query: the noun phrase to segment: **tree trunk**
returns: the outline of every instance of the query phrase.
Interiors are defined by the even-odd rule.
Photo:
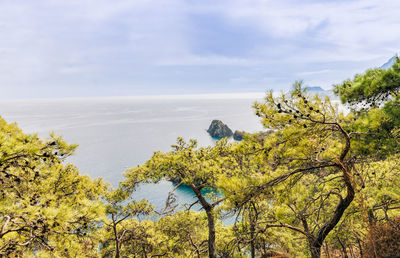
[[[206,212],[208,222],[208,226],[209,236],[208,241],[209,257],[212,258],[216,258],[215,228],[214,212],[214,206],[209,203],[206,200],[202,194],[200,189],[193,184],[189,186],[191,187],[191,188],[195,193],[202,207]]]
[[[117,226],[115,223],[113,214],[112,216],[113,224],[113,228],[115,243],[116,249],[115,258],[119,258],[120,256],[120,248],[118,239]]]
[[[314,241],[310,243],[310,247],[311,255],[312,258],[320,258],[321,254],[321,247],[322,245],[317,242]]]
[[[312,241],[311,248],[312,257],[314,258],[320,257],[321,249],[323,242],[327,236],[339,222],[342,216],[353,200],[355,195],[355,191],[353,186],[351,177],[350,172],[351,168],[345,164],[344,160],[350,150],[351,143],[349,134],[343,130],[343,129],[338,123],[337,125],[339,129],[345,137],[346,143],[345,147],[342,152],[339,158],[338,167],[342,170],[343,178],[346,187],[347,193],[346,197],[343,199],[340,195],[340,199],[338,204],[331,219],[322,226],[317,233],[315,240]]]
[[[211,258],[215,258],[216,256],[216,251],[215,226],[215,222],[214,218],[213,209],[208,209],[210,210],[206,210],[206,211],[208,222],[209,236],[208,241],[209,257]]]
[[[319,258],[321,254],[321,247],[326,237],[330,232],[339,222],[344,212],[350,204],[354,198],[354,189],[351,184],[349,176],[347,169],[344,172],[345,181],[347,188],[347,196],[343,199],[340,200],[332,217],[329,221],[325,223],[317,233],[315,240],[310,241],[310,250],[313,258]]]
[[[257,235],[256,234],[256,225],[258,218],[258,213],[257,208],[254,202],[251,202],[251,205],[249,211],[250,230],[250,236],[251,240],[250,245],[251,243],[251,258],[255,258],[256,256],[256,239],[255,239]],[[254,215],[253,213],[254,211]]]
[[[251,258],[255,258],[256,257],[255,254],[255,240],[254,238],[255,228],[253,220],[251,223],[250,230],[251,246]]]

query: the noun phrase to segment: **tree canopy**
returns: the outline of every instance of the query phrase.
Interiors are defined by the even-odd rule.
[[[36,134],[25,134],[14,124],[0,120],[0,256],[77,257],[323,257],[398,257],[400,222],[400,171],[399,167],[400,129],[400,61],[397,57],[392,69],[371,69],[335,86],[334,90],[348,110],[339,109],[339,104],[329,98],[308,93],[301,82],[295,82],[290,93],[267,93],[264,100],[253,104],[254,111],[266,129],[262,132],[246,135],[239,144],[223,139],[210,146],[199,147],[196,140],[185,141],[182,137],[166,152],[158,151],[144,164],[128,169],[117,187],[79,173],[78,168],[66,161],[78,146],[66,143],[61,137],[51,134],[48,139],[40,139]],[[157,210],[146,200],[135,200],[135,191],[140,184],[157,183],[162,180],[170,180],[175,184],[170,193],[166,193],[164,210]],[[193,191],[194,202],[177,206],[174,191],[184,185]],[[223,220],[229,217],[234,219],[232,223]]]

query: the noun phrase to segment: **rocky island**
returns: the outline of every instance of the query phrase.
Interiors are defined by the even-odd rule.
[[[243,138],[245,134],[245,132],[244,131],[236,130],[235,131],[233,135],[233,139],[237,141],[241,141]]]
[[[213,120],[207,131],[213,138],[218,138],[231,137],[233,134],[232,130],[225,124],[222,121],[218,120]]]

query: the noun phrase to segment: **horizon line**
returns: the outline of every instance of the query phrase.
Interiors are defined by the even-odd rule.
[[[119,96],[96,96],[74,97],[38,98],[32,98],[10,99],[0,99],[0,102],[19,101],[52,101],[75,100],[106,100],[117,99],[148,100],[171,99],[240,99],[263,98],[268,91],[264,92],[251,92],[229,93],[209,93],[187,94],[169,94],[161,95],[163,94],[151,95],[141,95]]]
[[[2,102],[35,101],[65,101],[94,100],[110,100],[114,99],[129,100],[155,100],[168,99],[172,100],[174,99],[178,100],[187,99],[253,99],[257,99],[264,98],[269,91],[267,90],[263,92],[241,92],[219,93],[202,93],[180,94],[167,94],[145,95],[114,96],[95,96],[73,97],[59,97],[51,98],[53,97],[43,98],[32,98],[10,99],[0,99],[0,103]],[[274,93],[284,93],[289,90],[272,91]],[[325,92],[329,90],[324,89]]]

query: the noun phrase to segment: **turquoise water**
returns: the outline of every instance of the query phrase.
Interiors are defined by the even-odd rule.
[[[103,98],[48,100],[0,101],[0,115],[8,122],[17,122],[24,132],[37,133],[42,137],[46,137],[52,130],[69,142],[79,144],[77,151],[68,161],[78,166],[82,174],[87,174],[94,178],[101,177],[106,181],[116,186],[123,178],[122,174],[126,169],[143,163],[150,158],[154,151],[168,151],[179,135],[187,140],[194,137],[202,146],[214,144],[214,140],[209,136],[206,130],[213,119],[219,119],[226,123],[233,131],[237,129],[252,132],[263,130],[259,120],[253,113],[251,106],[257,97],[253,95],[238,95],[225,97],[219,96],[152,98]],[[159,210],[164,206],[168,193],[174,186],[170,181],[163,181],[158,184],[141,185],[133,196],[137,199],[148,198]],[[176,191],[177,201],[181,204],[190,203],[195,200],[192,191],[186,187],[181,187]]]

